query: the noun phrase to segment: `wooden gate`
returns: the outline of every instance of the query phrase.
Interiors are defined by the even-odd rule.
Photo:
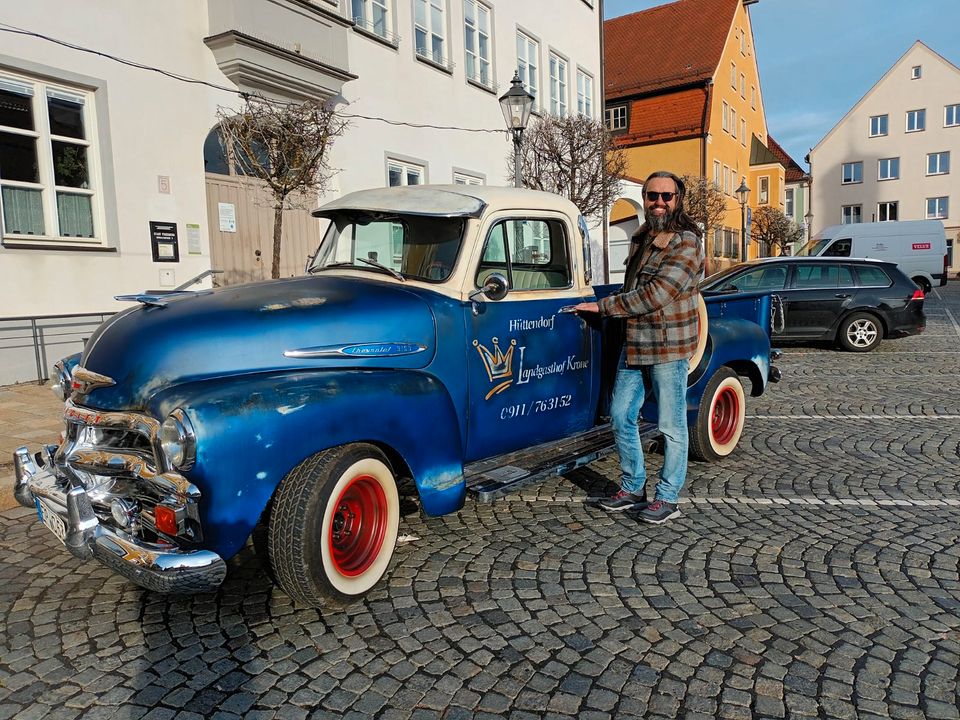
[[[207,223],[210,230],[211,268],[225,271],[214,277],[214,285],[220,287],[269,279],[271,274],[273,226],[274,213],[270,196],[262,181],[206,172]],[[315,252],[320,240],[320,220],[309,216],[317,201],[302,203],[303,208],[284,210],[281,249],[280,277],[303,275],[307,257]],[[232,205],[235,218],[236,232],[221,230],[220,203]]]

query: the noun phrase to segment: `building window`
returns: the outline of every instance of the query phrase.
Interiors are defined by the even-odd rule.
[[[946,219],[948,216],[948,197],[943,197],[927,198],[926,203],[926,219]]]
[[[577,113],[588,118],[592,118],[592,101],[593,77],[579,69],[577,71]]]
[[[842,184],[848,184],[861,183],[862,179],[863,163],[859,161],[857,162],[843,163],[842,168]]]
[[[550,53],[549,60],[550,88],[550,110],[551,114],[561,117],[567,116],[567,78],[568,68],[567,61],[554,53]]]
[[[722,127],[723,131],[729,132],[729,125],[728,120],[729,110],[729,106],[726,101],[722,101]]]
[[[945,106],[944,121],[944,127],[951,127],[960,126],[960,104],[955,104],[951,105]]]
[[[755,86],[751,86],[751,108],[756,110],[756,97],[757,95]]]
[[[731,108],[730,111],[730,118],[729,122],[730,130],[733,138],[737,138],[737,114],[735,109]]]
[[[745,30],[741,29],[739,33],[739,45],[741,55],[746,55],[746,47]]]
[[[444,0],[414,0],[414,23],[415,49],[418,56],[428,59],[437,64],[447,67],[447,60],[445,42],[445,23]]]
[[[453,183],[456,185],[470,185],[477,186],[485,184],[483,178],[463,172],[455,171],[453,174]]]
[[[723,192],[726,194],[730,194],[731,184],[731,174],[729,166],[724,165],[723,172]]]
[[[929,153],[927,156],[927,175],[933,175],[948,174],[950,170],[950,151],[943,151],[945,152]]]
[[[878,203],[878,221],[894,221],[898,220],[898,201],[893,201],[891,202],[884,202]]]
[[[361,28],[378,36],[391,41],[395,40],[391,31],[390,4],[391,0],[352,0],[352,9],[353,21]]]
[[[621,105],[605,109],[605,120],[608,129],[612,131],[626,129],[628,125],[627,118],[627,105]]]
[[[740,135],[741,145],[745,147],[746,145],[747,130],[746,129],[746,120],[741,117],[740,126],[741,130]]]
[[[862,222],[862,205],[846,205],[842,207],[842,224],[853,224]]]
[[[745,75],[742,72],[740,75],[740,92],[741,98],[745,99],[746,95]]]
[[[390,187],[420,185],[424,183],[425,173],[425,167],[414,163],[392,159],[388,159],[387,164],[387,174],[388,184]]]
[[[888,135],[888,116],[887,114],[870,117],[870,137],[884,136]]]
[[[908,111],[906,115],[906,132],[915,132],[925,130],[925,109]]]
[[[730,83],[732,88],[736,91],[737,85],[737,71],[735,62],[731,62],[730,67]]]
[[[917,65],[911,68],[911,79],[920,79],[922,75],[922,66]]]
[[[763,176],[759,178],[758,204],[765,205],[769,204],[769,176]]]
[[[535,98],[534,109],[537,107],[536,99],[538,94],[539,43],[523,33],[517,32],[517,58],[519,75],[524,84],[524,88]]]
[[[491,70],[492,47],[490,37],[490,9],[478,0],[464,0],[464,22],[466,71],[467,77],[489,88],[493,85]]]
[[[878,165],[878,180],[890,180],[899,178],[899,157],[889,158],[880,159]]]
[[[717,190],[720,190],[722,187],[722,177],[721,179],[722,167],[720,161],[714,159],[713,166],[713,183]]]
[[[100,185],[96,172],[98,153],[94,143],[92,94],[61,85],[34,81],[28,78],[0,75],[0,200],[3,235],[79,239],[96,239],[100,198],[98,192]]]
[[[785,214],[788,218],[793,219],[794,213],[794,195],[795,191],[792,187],[785,190],[784,200],[785,210]]]

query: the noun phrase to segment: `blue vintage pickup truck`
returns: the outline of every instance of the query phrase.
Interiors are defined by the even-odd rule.
[[[470,490],[484,501],[551,473],[565,472],[611,450],[606,408],[621,342],[617,328],[568,312],[571,305],[613,292],[614,286],[592,286],[586,225],[575,206],[558,196],[533,191],[489,187],[425,186],[369,190],[347,195],[314,211],[328,229],[304,276],[222,289],[127,297],[136,304],[105,322],[88,341],[82,354],[57,363],[55,385],[65,400],[63,441],[38,451],[16,450],[16,494],[78,559],[95,559],[144,587],[159,592],[206,592],[222,584],[229,560],[251,539],[276,583],[298,603],[333,607],[361,597],[384,576],[396,546],[402,494],[407,487],[429,517],[458,511]],[[744,377],[756,396],[779,374],[771,364],[769,296],[710,300],[701,310],[710,317],[689,377],[688,404],[692,454],[707,461],[722,458],[735,449],[744,425]],[[655,417],[652,397],[643,408],[644,418]]]

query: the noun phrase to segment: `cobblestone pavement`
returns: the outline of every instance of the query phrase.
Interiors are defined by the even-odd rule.
[[[585,497],[611,489],[618,470],[610,458],[490,506],[469,502],[461,513],[440,519],[406,518],[401,531],[419,538],[401,545],[386,582],[364,602],[337,614],[298,608],[268,583],[252,550],[232,561],[228,581],[218,594],[175,599],[142,591],[100,567],[73,560],[24,508],[0,513],[0,718],[126,718],[475,717],[829,717],[958,718],[960,646],[960,385],[960,281],[928,296],[928,331],[920,337],[884,342],[876,353],[860,355],[800,346],[787,348],[781,363],[785,378],[764,397],[749,399],[747,429],[736,454],[719,465],[692,464],[682,518],[661,527],[642,526],[631,515],[608,515],[583,503]]]

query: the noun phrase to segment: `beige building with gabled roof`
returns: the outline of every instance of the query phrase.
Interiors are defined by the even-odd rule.
[[[960,258],[953,250],[960,234],[960,184],[957,180],[960,160],[960,69],[918,40],[811,151],[813,232],[838,223],[918,219],[941,219],[946,229],[952,270],[960,269]]]

